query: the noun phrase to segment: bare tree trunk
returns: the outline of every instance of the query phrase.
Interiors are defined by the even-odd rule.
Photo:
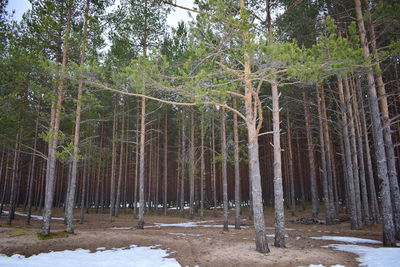
[[[287,133],[288,153],[289,174],[290,186],[290,193],[291,191],[290,198],[291,196],[290,201],[291,214],[292,216],[296,216],[296,203],[295,192],[294,177],[293,156],[292,147],[291,126],[289,110],[287,110]]]
[[[346,166],[346,172],[348,196],[348,200],[347,204],[350,215],[351,223],[351,229],[360,229],[360,222],[357,211],[356,206],[356,198],[354,184],[354,170],[351,155],[351,145],[350,143],[347,114],[347,109],[345,101],[344,94],[342,78],[339,76],[337,76],[338,84],[338,91],[340,104],[341,108],[342,122],[342,132],[345,158]]]
[[[186,171],[185,173],[186,162],[185,164],[186,156],[186,147],[185,140],[186,142],[185,129],[185,119],[186,121],[185,111],[183,111],[182,119],[182,123],[181,146],[181,170],[180,189],[180,214],[183,215],[184,213],[184,198],[185,194],[184,190],[185,178]]]
[[[38,132],[39,120],[38,122],[39,117],[38,116],[36,120],[35,133],[33,149],[34,153],[32,156],[31,167],[32,168],[30,173],[28,189],[28,198],[27,205],[28,207],[27,224],[30,224],[31,217],[32,211],[33,186],[36,173],[35,171],[36,169],[36,160],[37,140]],[[1,171],[0,174],[1,176]]]
[[[119,166],[119,172],[117,184],[116,200],[115,207],[115,216],[119,216],[119,210],[121,203],[120,198],[121,200],[121,188],[123,173],[123,166],[124,150],[125,128],[125,109],[123,108],[122,122],[121,129],[120,151]]]
[[[348,88],[351,90],[351,95],[352,105],[354,109],[354,126],[355,130],[356,146],[358,158],[359,171],[360,185],[360,189],[362,198],[363,214],[363,224],[367,225],[370,224],[370,219],[367,187],[365,174],[364,155],[363,144],[362,140],[361,127],[359,116],[359,110],[357,100],[355,93],[355,86],[352,82],[352,86]]]
[[[201,115],[201,134],[200,132],[201,138],[201,152],[200,158],[201,162],[200,177],[200,216],[203,217],[204,217],[204,194],[205,186],[204,188],[205,178],[205,170],[204,151],[204,112],[202,112]]]
[[[383,80],[376,40],[375,28],[369,13],[368,15],[368,25],[370,37],[374,68],[376,69],[375,81],[378,88],[379,101],[383,130],[383,135],[385,146],[388,169],[388,173],[390,186],[390,192],[392,201],[393,217],[396,234],[396,239],[400,240],[400,193],[398,179],[398,174],[396,168],[396,158],[394,150],[394,146],[391,133],[389,109],[385,85]],[[371,7],[367,4],[368,12]]]
[[[371,115],[372,123],[372,129],[377,165],[377,172],[380,183],[380,194],[382,207],[383,223],[383,242],[385,246],[395,246],[396,244],[395,240],[396,232],[393,217],[393,212],[391,200],[391,188],[386,155],[384,137],[382,124],[380,116],[379,106],[373,73],[371,69],[367,74],[368,86],[368,92]],[[363,55],[365,59],[369,60],[370,56],[362,12],[360,0],[354,0],[357,20],[361,44],[363,51]]]
[[[71,175],[69,181],[69,186],[67,192],[65,215],[67,226],[67,232],[72,233],[74,232],[73,227],[73,211],[75,199],[76,184],[77,168],[79,157],[80,124],[81,118],[82,103],[83,85],[83,81],[79,81],[76,111],[75,123],[74,138],[73,149],[72,162]],[[84,66],[86,53],[87,37],[88,18],[89,12],[90,2],[91,1],[87,0],[86,3],[84,15],[83,36],[81,48],[80,63],[80,67],[83,68]]]
[[[41,235],[45,236],[50,234],[50,223],[51,219],[54,195],[55,183],[56,152],[58,144],[58,137],[60,124],[62,104],[64,96],[64,80],[61,76],[56,93],[52,104],[50,128],[48,148],[48,155],[46,173],[45,199],[44,201],[43,218]],[[61,73],[65,72],[67,61],[70,30],[72,13],[72,0],[68,0],[68,11],[67,22],[64,39],[64,43],[62,64]]]
[[[216,161],[215,148],[216,150],[215,143],[215,126],[214,119],[212,116],[212,138],[211,136],[212,142],[212,189],[214,206],[213,213],[214,217],[218,216],[217,215],[217,207],[216,180]]]
[[[240,173],[239,142],[238,125],[238,121],[237,114],[233,112],[233,125],[234,147],[234,164],[235,186],[235,229],[240,229],[240,221],[241,203],[241,199],[240,192],[241,188],[240,183]],[[233,107],[235,110],[237,107],[236,99],[234,97],[232,101]]]
[[[227,173],[227,159],[226,144],[225,113],[225,108],[222,107],[221,110],[221,146],[222,166],[222,170],[223,190],[223,194],[224,216],[224,220],[223,229],[224,231],[228,231],[228,204]]]
[[[145,127],[146,111],[146,104],[145,99],[146,98],[142,97],[141,110],[141,123],[140,138],[140,142],[139,173],[139,219],[137,228],[140,229],[144,229],[144,200],[144,181],[145,161],[144,163],[145,157],[145,137],[146,131]]]
[[[110,209],[109,218],[112,222],[112,218],[115,214],[115,182],[116,170],[117,152],[116,141],[118,134],[118,125],[117,108],[118,104],[116,99],[116,101],[114,105],[113,126],[112,149],[111,171],[110,188]]]
[[[134,205],[133,212],[136,216],[137,214],[137,194],[139,190],[138,189],[138,180],[139,172],[138,174],[139,167],[138,169],[139,157],[139,115],[139,111],[137,112],[136,127],[136,132],[135,143],[136,141],[135,148],[135,169],[134,192],[133,201]]]
[[[306,208],[306,201],[304,183],[304,177],[302,169],[302,156],[301,158],[302,153],[300,149],[300,141],[298,134],[298,130],[296,133],[296,139],[297,155],[297,170],[299,174],[300,179],[300,183],[301,199],[303,212]]]
[[[318,214],[318,199],[317,184],[315,164],[314,155],[314,146],[313,142],[312,131],[310,121],[310,117],[309,104],[307,95],[304,91],[303,94],[304,107],[305,119],[305,124],[306,128],[308,157],[309,162],[310,174],[311,192],[312,212],[312,216],[317,218]]]
[[[363,133],[363,137],[365,145],[365,150],[367,163],[368,177],[370,193],[371,209],[372,216],[375,224],[380,221],[380,215],[379,208],[376,191],[375,184],[373,169],[370,149],[369,145],[369,141],[367,125],[365,116],[363,99],[362,94],[361,86],[357,78],[357,88],[356,92],[359,91],[358,97],[360,104],[360,110],[359,108],[360,116],[360,122],[362,126],[361,131]]]
[[[165,111],[164,126],[164,171],[163,175],[164,181],[164,187],[163,185],[164,193],[163,201],[164,203],[164,215],[167,215],[167,209],[168,185],[168,113],[166,112]]]
[[[190,148],[189,154],[190,152],[189,159],[189,180],[190,186],[189,184],[190,189],[189,206],[190,210],[189,211],[189,215],[191,219],[194,217],[194,206],[193,208],[194,202],[194,184],[195,166],[195,162],[194,164],[195,158],[195,152],[194,141],[195,143],[194,134],[194,127],[195,129],[194,120],[194,116],[193,111],[192,109],[191,116],[191,122],[190,143]]]
[[[284,205],[282,181],[282,166],[281,155],[280,132],[279,100],[278,85],[274,80],[271,84],[272,94],[272,98],[273,128],[274,166],[274,190],[275,222],[275,241],[274,245],[277,247],[285,247],[285,233],[284,218]]]
[[[179,180],[181,173],[181,154],[182,156],[181,149],[181,131],[178,131],[178,149],[177,164],[176,183],[176,213],[178,213],[179,200],[180,186],[180,178]]]
[[[318,85],[316,89],[317,95],[317,101],[319,125],[320,148],[321,162],[322,168],[321,173],[322,171],[321,177],[323,188],[323,192],[325,208],[325,212],[326,224],[333,224],[333,216],[331,206],[329,193],[328,172],[328,167],[330,163],[327,158],[328,154],[326,150],[327,144],[326,142],[323,122],[324,118],[322,114],[323,112],[322,101],[320,89],[321,85]]]
[[[349,86],[348,79],[347,76],[344,80],[345,96],[345,101],[347,108],[346,112],[348,116],[348,127],[350,135],[351,155],[352,159],[353,173],[354,191],[355,189],[356,208],[357,218],[359,226],[362,226],[361,200],[360,187],[359,168],[357,152],[357,148],[354,123],[353,109],[351,103],[350,87]]]
[[[10,202],[8,217],[7,215],[7,220],[6,224],[11,225],[11,222],[14,218],[16,204],[17,194],[17,188],[19,176],[18,173],[19,150],[20,146],[19,141],[20,143],[20,132],[19,130],[16,136],[16,139],[14,151],[14,156],[12,168],[11,183],[10,197],[9,204]]]

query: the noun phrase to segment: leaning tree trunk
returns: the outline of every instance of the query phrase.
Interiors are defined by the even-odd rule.
[[[277,247],[285,247],[285,243],[284,208],[283,189],[282,182],[282,164],[281,155],[280,132],[279,100],[278,85],[274,80],[271,84],[272,95],[273,131],[274,165],[274,195],[275,217],[275,241],[274,245]]]
[[[38,129],[39,123],[38,118],[36,119],[35,134],[33,150],[32,160],[31,164],[32,170],[30,174],[28,190],[28,199],[27,203],[28,207],[27,224],[30,224],[31,217],[32,211],[32,206],[33,190],[33,186],[35,178],[36,172],[35,173],[36,167],[35,169],[36,161],[37,139],[38,135]],[[1,175],[1,171],[0,173]]]
[[[380,115],[378,99],[375,84],[375,82],[372,70],[369,70],[367,74],[368,86],[368,93],[370,108],[372,123],[372,131],[374,142],[378,178],[380,182],[380,194],[382,207],[383,223],[383,242],[385,246],[396,246],[395,238],[396,232],[393,219],[393,212],[391,200],[390,181],[389,182],[388,168],[386,154],[384,145],[385,145],[383,133],[383,129]],[[370,56],[362,12],[360,0],[354,0],[357,20],[362,50],[363,50],[363,55],[366,60],[369,60]]]
[[[314,154],[314,147],[312,134],[310,114],[309,105],[307,94],[303,91],[304,110],[305,116],[305,121],[307,141],[308,158],[309,162],[310,173],[311,193],[312,211],[312,215],[314,218],[318,216],[318,201],[317,182],[315,165]]]
[[[51,118],[49,134],[48,155],[46,173],[45,196],[43,212],[43,217],[41,235],[45,236],[50,234],[50,224],[54,195],[55,184],[56,152],[58,144],[58,139],[61,116],[61,111],[64,94],[64,78],[60,76],[60,79],[56,93],[52,104],[51,113]],[[68,0],[68,9],[67,22],[64,40],[63,56],[62,61],[61,76],[65,72],[67,61],[70,30],[72,13],[72,0]]]
[[[226,133],[225,112],[225,108],[221,107],[221,146],[222,168],[223,190],[223,195],[224,217],[223,231],[228,231],[228,201],[227,174],[227,161],[226,140]]]
[[[141,110],[141,119],[140,140],[140,146],[139,167],[139,213],[138,224],[137,228],[140,229],[144,229],[144,195],[144,178],[145,172],[144,174],[145,168],[145,135],[146,131],[145,128],[146,108],[146,104],[145,99],[146,98],[142,97]]]

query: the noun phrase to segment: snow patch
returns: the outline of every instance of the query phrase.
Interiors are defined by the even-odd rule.
[[[361,263],[360,266],[371,267],[388,267],[399,266],[400,258],[400,248],[388,248],[384,247],[376,248],[365,246],[356,245],[334,244],[328,245],[322,247],[329,248],[333,248],[337,250],[353,253],[361,256],[355,260],[359,261]]]
[[[167,234],[179,236],[186,236],[199,237],[203,235],[201,234],[193,234],[179,233],[167,233]]]
[[[9,257],[0,254],[0,266],[17,267],[26,266],[33,267],[48,267],[52,266],[65,267],[83,266],[87,267],[108,266],[113,266],[126,267],[130,266],[145,267],[159,266],[166,267],[175,267],[182,266],[173,258],[164,258],[170,255],[165,250],[159,249],[154,249],[154,246],[150,247],[139,247],[132,245],[127,249],[121,248],[99,251],[92,253],[88,250],[82,249],[78,249],[73,251],[69,250],[61,251],[57,252],[43,253],[26,258],[22,255],[16,254]]]
[[[357,244],[358,243],[376,244],[379,245],[383,243],[380,241],[373,240],[354,237],[338,236],[322,236],[320,237],[310,237],[310,239],[321,240],[339,241],[342,242]]]
[[[43,220],[43,217],[38,215],[33,215],[32,213],[31,218],[32,218],[40,220]],[[29,215],[27,214],[26,214],[15,211],[15,215],[27,217]],[[64,220],[64,218],[53,217],[50,219],[55,220]],[[9,214],[9,211],[3,211],[4,214]]]
[[[316,264],[311,264],[308,266],[297,266],[300,267],[326,267],[326,266],[321,264],[315,265]],[[338,264],[334,264],[336,265],[332,265],[329,267],[346,267],[346,266]]]
[[[203,224],[201,223],[213,222],[211,221],[200,221],[198,222],[192,222],[174,223],[169,224],[167,223],[153,223],[156,225],[162,227],[202,227],[219,228],[223,228],[223,225],[217,225]],[[228,225],[228,228],[233,228],[236,226],[232,225]],[[241,228],[249,228],[246,226],[241,226]]]

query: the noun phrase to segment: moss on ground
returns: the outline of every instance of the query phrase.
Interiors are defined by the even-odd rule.
[[[56,232],[51,232],[51,233],[47,235],[43,235],[39,233],[36,234],[36,235],[39,240],[44,240],[58,238],[67,238],[67,237],[75,235],[74,233],[69,233],[65,231],[58,231]]]

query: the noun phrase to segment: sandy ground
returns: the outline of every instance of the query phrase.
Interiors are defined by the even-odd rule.
[[[245,211],[242,217],[242,222],[247,228],[239,230],[231,229],[227,232],[223,232],[220,228],[197,227],[193,228],[173,227],[158,227],[153,223],[177,223],[193,221],[213,221],[206,224],[222,224],[222,211],[218,211],[218,217],[212,217],[212,211],[207,211],[204,219],[197,216],[191,221],[186,217],[178,216],[175,211],[169,211],[168,216],[158,215],[146,215],[145,220],[146,226],[154,226],[143,230],[134,229],[138,220],[132,215],[131,210],[126,210],[124,214],[110,221],[107,213],[103,214],[90,213],[85,215],[85,224],[74,223],[76,235],[63,238],[56,238],[45,240],[39,240],[36,236],[40,229],[41,221],[33,219],[31,225],[25,225],[26,217],[16,216],[12,226],[4,225],[6,216],[2,215],[0,229],[0,253],[10,255],[17,253],[27,256],[45,252],[81,248],[95,251],[97,247],[114,248],[125,247],[133,244],[141,246],[157,245],[166,250],[184,266],[233,266],[307,266],[311,264],[323,264],[327,266],[341,264],[348,267],[357,266],[356,255],[327,248],[321,248],[321,246],[339,242],[308,239],[308,237],[327,235],[348,236],[381,240],[381,231],[379,225],[370,226],[358,231],[350,230],[349,222],[345,220],[332,226],[317,224],[309,225],[297,224],[289,222],[302,217],[310,217],[309,212],[299,212],[297,217],[286,215],[286,227],[292,229],[287,231],[286,248],[277,248],[273,246],[273,238],[267,238],[271,252],[267,254],[262,254],[255,251],[254,234],[254,228]],[[273,225],[273,212],[271,208],[266,208],[265,217],[268,229],[266,234],[274,234]],[[61,231],[65,229],[63,222],[52,220],[52,231]],[[55,209],[53,217],[63,217],[62,210]],[[133,227],[133,229],[122,230],[110,229],[114,227]],[[230,224],[234,223],[232,210],[229,218]],[[78,218],[79,210],[75,210]]]

